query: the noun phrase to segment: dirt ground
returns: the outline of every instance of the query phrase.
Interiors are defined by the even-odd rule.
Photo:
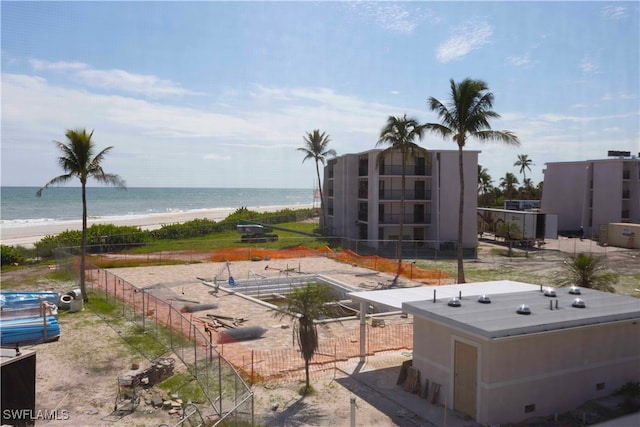
[[[126,346],[119,333],[91,311],[62,315],[60,341],[29,347],[37,351],[36,410],[62,410],[70,418],[43,422],[38,421],[37,425],[112,426],[139,426],[176,425],[180,419],[163,409],[156,409],[143,402],[133,414],[118,416],[113,412],[116,393],[116,377],[130,372],[134,361],[143,369],[152,364]],[[356,426],[414,426],[445,425],[459,427],[477,425],[462,415],[446,409],[441,405],[432,405],[418,396],[404,391],[396,382],[403,361],[411,359],[411,353],[405,350],[386,353],[367,358],[366,364],[353,363],[321,378],[311,378],[315,393],[302,399],[297,392],[301,382],[266,384],[254,387],[254,409],[256,424],[272,426],[349,426],[354,415]],[[552,281],[569,253],[577,251],[597,251],[590,242],[557,241],[525,258],[519,248],[519,257],[511,259],[496,254],[496,249],[504,248],[487,241],[481,244],[478,259],[467,262],[470,276],[482,274],[482,270],[504,271],[505,279],[527,281],[521,277]],[[238,281],[256,274],[278,275],[291,268],[327,275],[362,290],[381,288],[393,278],[388,274],[375,274],[359,267],[337,263],[330,259],[313,259],[287,260],[231,263],[231,270]],[[212,277],[223,272],[223,265],[205,262],[175,266],[116,269],[110,270],[136,286],[144,288],[167,282],[175,295],[204,301],[205,296],[196,277]],[[638,251],[601,248],[608,268],[632,278],[636,282],[625,284],[621,293],[638,294]],[[29,277],[40,277],[47,272],[41,268],[2,273],[2,281],[32,283],[19,289],[67,291],[74,285],[40,280],[35,282]],[[277,338],[257,344],[279,345],[278,339],[291,341],[290,331]],[[230,299],[226,309],[247,310]],[[403,278],[401,286],[420,286]],[[275,322],[271,319],[256,317],[256,323]],[[221,304],[218,310],[225,308],[222,295],[216,300]]]

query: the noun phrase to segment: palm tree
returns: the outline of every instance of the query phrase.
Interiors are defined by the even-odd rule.
[[[541,199],[543,191],[544,183],[543,181],[540,181],[535,188],[534,197],[534,199]]]
[[[309,364],[318,348],[318,337],[316,325],[314,321],[323,317],[330,315],[335,311],[334,306],[326,304],[336,300],[329,286],[323,283],[308,283],[305,287],[293,289],[293,292],[286,297],[286,312],[277,313],[276,316],[283,317],[290,313],[298,315],[298,325],[295,331],[300,351],[305,362],[305,369],[306,383],[305,387],[302,391],[303,396],[307,394],[311,391],[309,374]]]
[[[516,190],[516,186],[519,182],[515,175],[511,172],[507,172],[504,177],[500,178],[500,186],[504,191],[505,195],[505,199],[513,199],[513,194]]]
[[[382,129],[376,146],[385,145],[390,146],[379,153],[376,160],[376,165],[379,169],[384,162],[385,157],[395,152],[400,152],[402,164],[401,173],[401,198],[398,246],[398,268],[397,273],[394,279],[394,284],[400,275],[402,258],[402,244],[404,228],[406,172],[406,166],[409,159],[415,158],[417,154],[424,154],[426,158],[427,150],[413,142],[417,139],[422,139],[424,132],[424,127],[414,118],[407,118],[406,113],[403,117],[389,116],[386,124]]]
[[[576,286],[594,289],[609,292],[615,292],[615,288],[611,285],[617,282],[618,278],[616,274],[603,271],[604,267],[600,265],[600,259],[591,255],[580,253],[569,262],[564,262],[564,274],[558,284],[564,286]]]
[[[98,182],[125,189],[125,182],[117,175],[105,173],[101,165],[106,155],[113,147],[109,146],[93,156],[96,148],[92,139],[93,132],[87,133],[86,129],[66,130],[67,144],[54,140],[62,154],[58,159],[58,163],[65,173],[52,179],[36,192],[39,198],[44,190],[50,186],[67,183],[75,177],[79,179],[81,184],[82,206],[82,227],[80,273],[80,287],[83,300],[88,301],[85,283],[85,262],[87,238],[87,211],[86,188],[88,178],[93,178]]]
[[[298,151],[302,151],[306,155],[303,159],[303,163],[308,159],[313,159],[315,162],[321,206],[322,218],[322,229],[326,228],[326,216],[324,206],[324,199],[322,191],[322,185],[319,172],[319,163],[325,164],[325,160],[327,156],[334,156],[338,155],[334,149],[328,149],[327,147],[331,140],[329,135],[316,129],[312,132],[308,132],[303,138],[305,145],[304,147],[297,148]]]
[[[525,199],[530,199],[534,198],[533,195],[535,189],[534,188],[531,178],[524,178],[523,181],[521,189],[522,197]]]
[[[533,163],[531,159],[525,154],[520,154],[517,156],[517,160],[514,164],[514,166],[519,167],[521,167],[520,168],[519,172],[523,174],[523,179],[526,180],[526,170],[532,171],[531,170],[530,166],[534,164]]]
[[[492,110],[494,97],[493,93],[488,92],[488,87],[485,82],[478,80],[466,79],[456,85],[454,79],[450,79],[451,98],[449,106],[432,97],[428,100],[431,111],[435,111],[442,123],[428,123],[424,127],[446,138],[451,137],[458,147],[459,157],[458,161],[460,189],[459,202],[457,252],[457,283],[464,283],[463,248],[464,182],[463,149],[468,138],[473,137],[482,142],[495,141],[519,146],[519,141],[516,135],[509,131],[496,131],[491,129],[489,119],[497,118],[501,116]]]
[[[483,205],[489,206],[487,198],[487,194],[492,190],[492,179],[488,172],[488,170],[480,165],[478,165],[478,191],[483,197]]]

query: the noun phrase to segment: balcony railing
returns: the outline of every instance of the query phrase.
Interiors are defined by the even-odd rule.
[[[359,211],[358,214],[358,220],[361,221],[367,222],[368,220],[368,212],[364,211]]]
[[[630,191],[628,190],[623,190],[622,195],[622,199],[629,199],[630,197]]]
[[[629,219],[630,215],[630,210],[622,210],[621,214],[621,218],[624,219]]]
[[[421,167],[413,165],[406,165],[405,168],[405,176],[431,176],[431,167]],[[393,175],[402,176],[402,165],[383,165],[380,169],[380,175]]]
[[[409,215],[405,214],[403,224],[431,224],[431,216],[429,215],[419,216]],[[379,224],[396,225],[400,223],[401,214],[386,214],[379,217]]]
[[[431,190],[426,190],[418,192],[411,190],[406,190],[404,198],[406,200],[431,200]],[[402,200],[402,190],[381,190],[379,193],[379,200]]]
[[[623,170],[623,180],[629,180],[631,175],[631,171],[629,170]]]

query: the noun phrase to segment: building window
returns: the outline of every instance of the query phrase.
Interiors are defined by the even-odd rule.
[[[368,221],[368,203],[366,202],[360,202],[358,206],[358,220],[363,221]]]
[[[358,181],[358,198],[364,198],[364,199],[368,198],[368,181],[366,180],[362,180]]]
[[[362,155],[359,157],[358,168],[358,175],[361,176],[367,176],[368,174],[368,155]]]

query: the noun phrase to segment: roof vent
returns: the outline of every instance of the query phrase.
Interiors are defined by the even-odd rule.
[[[453,297],[449,299],[448,304],[449,306],[454,307],[459,307],[461,306],[461,302],[459,298],[457,297]]]
[[[551,297],[556,297],[556,292],[554,288],[548,287],[544,289],[544,296]]]
[[[522,304],[518,306],[516,312],[519,314],[527,315],[531,314],[531,310],[528,304]]]
[[[575,286],[571,286],[569,290],[569,294],[575,295],[579,295],[581,294],[581,290],[579,287]]]
[[[584,308],[587,306],[582,298],[575,298],[572,303],[572,307],[579,308]]]
[[[489,295],[484,294],[479,296],[477,301],[480,303],[487,304],[491,303],[491,300]]]

